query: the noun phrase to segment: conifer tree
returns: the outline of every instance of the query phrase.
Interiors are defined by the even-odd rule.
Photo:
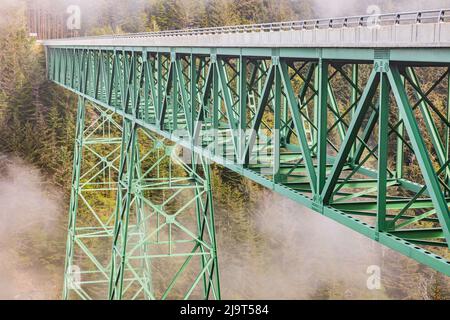
[[[204,26],[207,27],[217,27],[222,26],[226,24],[225,20],[225,16],[224,13],[226,9],[226,2],[223,0],[206,0],[205,9],[205,13]]]
[[[181,29],[186,27],[186,15],[182,6],[179,0],[159,0],[156,5],[155,16],[155,20],[157,25],[160,30],[168,30]]]
[[[229,4],[230,16],[231,23],[236,25],[245,24],[260,23],[264,22],[264,5],[262,0],[232,0]]]

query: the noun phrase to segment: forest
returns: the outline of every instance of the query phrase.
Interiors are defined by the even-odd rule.
[[[289,221],[295,220],[291,213],[302,208],[274,195],[244,178],[221,167],[213,165],[214,200],[217,208],[216,219],[219,242],[219,257],[231,265],[223,270],[224,295],[228,298],[276,298],[268,293],[271,289],[280,298],[295,298],[340,299],[344,298],[381,299],[450,299],[449,279],[391,251],[382,249],[352,234],[345,237],[346,232],[320,221],[316,221],[303,212],[305,222],[290,225]],[[56,236],[48,235],[46,228],[34,229],[20,247],[24,256],[31,250],[45,252],[45,256],[19,257],[17,264],[28,267],[38,264],[52,275],[46,279],[52,283],[50,298],[60,297],[65,245],[65,232],[70,191],[77,100],[75,96],[49,82],[46,76],[44,50],[26,31],[26,1],[0,1],[0,154],[5,154],[10,159],[17,159],[37,169],[43,178],[42,185],[50,194],[56,190],[61,194],[61,209],[56,218],[58,222]],[[78,3],[82,11],[82,27],[79,36],[194,28],[304,19],[343,15],[366,14],[367,6],[375,4],[384,12],[420,9],[424,1],[385,0],[341,1],[295,0],[153,0],[96,1],[69,1],[47,1],[53,10],[63,10],[68,3]],[[373,260],[382,262],[387,271],[383,278],[383,289],[376,293],[368,292],[365,286],[365,266]],[[310,237],[322,242],[316,232],[325,225],[332,232],[324,238],[332,243],[336,237],[342,236],[342,248],[338,249],[331,244],[304,249],[299,248]],[[279,201],[286,212],[281,219],[263,212],[273,212],[272,201]],[[343,252],[345,244],[353,241],[359,244],[354,253],[347,255]],[[346,266],[357,273],[356,280],[346,275],[341,275],[338,269]],[[429,0],[426,8],[444,7],[447,1]],[[316,271],[315,279],[310,279],[308,274],[296,275],[303,270]],[[323,267],[319,261],[322,257],[318,252],[329,256],[323,263],[332,265]],[[290,235],[298,237],[287,246],[283,244]],[[294,229],[284,235],[282,227]],[[339,262],[342,253],[349,261]],[[309,222],[312,226],[309,231],[303,226]],[[0,175],[4,174],[4,166],[0,165]],[[355,287],[349,297],[348,287]],[[278,289],[271,288],[272,283],[277,284]],[[303,231],[299,236],[295,228]]]

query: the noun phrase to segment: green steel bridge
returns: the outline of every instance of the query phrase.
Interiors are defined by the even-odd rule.
[[[77,38],[45,41],[49,79],[79,96],[65,274],[64,299],[136,299],[221,298],[210,171],[211,160],[419,262],[450,276],[450,215],[450,10],[434,11],[215,28],[183,30],[104,37]]]

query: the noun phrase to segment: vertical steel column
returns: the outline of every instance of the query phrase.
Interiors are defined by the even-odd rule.
[[[178,130],[178,110],[179,106],[178,95],[178,89],[179,91],[178,83],[179,79],[178,76],[174,76],[172,79],[171,103],[172,117],[172,130]],[[190,120],[191,119],[187,120],[190,121]],[[185,123],[188,124],[188,122]]]
[[[195,124],[198,99],[198,88],[197,84],[198,80],[197,69],[197,57],[191,53],[190,57],[189,74],[190,88],[189,92],[190,92],[189,108],[188,109],[190,113],[190,118],[186,120],[189,124],[188,128],[190,131],[190,135],[193,136],[194,132]]]
[[[78,104],[76,128],[73,167],[71,190],[71,194],[69,215],[68,232],[66,250],[64,282],[63,293],[63,299],[67,300],[69,297],[69,292],[71,288],[75,288],[76,284],[74,283],[73,266],[73,260],[76,232],[76,221],[78,206],[80,187],[80,181],[83,145],[85,120],[85,99],[79,96],[78,99]]]
[[[397,129],[398,134],[397,139],[396,160],[396,178],[399,179],[403,178],[404,170],[403,166],[404,164],[405,156],[404,158],[405,146],[404,142],[405,134],[405,127],[404,122],[402,118],[402,115],[399,108],[398,113],[398,121],[400,122]],[[402,76],[403,85],[405,85],[405,81],[403,77]]]
[[[211,56],[211,63],[210,68],[212,68],[213,78],[213,87],[212,91],[213,96],[212,125],[216,135],[218,134],[219,124],[219,111],[220,107],[219,94],[219,88],[220,82],[217,65],[217,57],[215,54]],[[213,151],[216,152],[216,150]]]
[[[134,190],[136,195],[134,202],[134,208],[136,216],[135,221],[135,233],[137,233],[137,240],[140,244],[138,249],[136,250],[138,255],[142,257],[138,263],[139,270],[134,274],[138,278],[137,281],[143,290],[139,290],[135,296],[136,298],[142,291],[144,299],[147,300],[154,299],[153,278],[151,260],[148,256],[150,250],[150,246],[146,240],[150,230],[149,226],[148,226],[144,200],[144,193],[142,188],[137,187],[139,183],[136,183]],[[139,148],[137,147],[135,164],[136,172],[136,180],[141,182],[144,177],[141,165]]]
[[[212,291],[212,296],[217,300],[221,300],[221,293],[220,278],[218,257],[217,250],[216,230],[215,225],[214,204],[212,191],[211,174],[211,169],[207,159],[203,158],[202,161],[204,170],[205,180],[205,188],[206,186],[208,200],[207,205],[207,209],[209,213],[208,219],[206,223],[210,223],[209,224],[211,230],[210,233],[212,252],[213,264],[209,272],[210,276],[208,285],[211,290],[207,292],[207,295],[205,295],[205,299],[208,299],[210,295],[210,291]]]
[[[247,79],[247,58],[241,55],[239,58],[239,72],[238,83],[239,105],[239,124],[238,131],[239,129],[238,142],[239,147],[238,154],[238,159],[243,159],[244,154],[245,150],[246,140],[247,118],[247,104],[248,100]]]
[[[163,76],[162,72],[163,64],[162,60],[163,54],[159,51],[156,55],[156,63],[157,91],[155,108],[156,124],[161,127],[161,107],[163,103],[163,80],[162,82]]]
[[[380,88],[379,111],[379,122],[378,145],[379,152],[378,163],[378,183],[377,212],[377,231],[386,231],[386,204],[387,182],[388,156],[388,140],[389,118],[390,111],[389,90],[389,81],[385,73],[382,69],[379,73],[380,75]]]
[[[221,299],[218,263],[216,239],[215,229],[214,212],[211,181],[209,164],[207,163],[205,159],[193,153],[192,160],[192,173],[191,175],[195,182],[195,191],[196,207],[195,207],[197,222],[197,233],[200,241],[209,241],[211,248],[210,254],[212,263],[209,263],[206,250],[204,246],[200,246],[201,257],[200,270],[208,270],[202,274],[203,292],[203,299],[209,299],[211,296],[217,300]],[[204,180],[197,179],[196,175],[200,174],[203,170]],[[206,196],[206,201],[202,201],[202,192],[205,192]],[[209,240],[204,237],[209,234]],[[200,163],[197,163],[197,158],[200,159]],[[197,169],[201,166],[201,170]]]
[[[313,115],[314,113],[313,121],[314,127],[318,129],[317,130],[313,130],[312,133],[312,145],[318,145],[318,140],[319,118],[319,112],[320,108],[319,105],[320,103],[319,98],[319,94],[318,94],[320,86],[319,70],[319,64],[317,63],[314,67],[314,91],[315,89],[314,98],[314,104]],[[317,148],[313,148],[311,151],[313,156],[316,156],[318,152]]]
[[[135,168],[135,162],[137,145],[136,132],[136,124],[127,119],[124,119],[122,147],[117,196],[114,233],[113,240],[109,294],[109,299],[122,299],[124,275],[127,261],[126,253],[128,237],[128,228],[132,198],[132,191]]]
[[[273,182],[277,184],[280,180],[280,157],[281,152],[280,147],[282,142],[281,139],[282,134],[281,133],[282,101],[282,92],[281,75],[279,67],[279,56],[273,58],[273,65],[275,69],[274,90],[274,121],[273,134],[272,136],[274,148],[273,149]]]
[[[316,197],[319,197],[322,192],[325,185],[326,175],[327,154],[328,122],[328,86],[329,82],[328,75],[328,62],[320,58],[317,68],[317,77],[318,75],[317,83],[318,87],[316,88],[318,96],[317,111],[317,125],[318,131],[317,144],[317,192]]]
[[[352,65],[352,75],[351,80],[352,84],[351,89],[351,97],[350,102],[353,107],[352,116],[355,114],[356,106],[359,96],[359,66],[359,65],[355,63],[353,64]],[[355,159],[355,155],[357,148],[357,144],[355,143],[352,148],[351,152],[350,153],[350,158],[354,160]]]
[[[446,164],[449,160],[450,144],[450,127],[446,125],[445,130],[445,158]],[[447,106],[446,104],[447,109],[446,118],[449,123],[450,121],[450,68],[448,68],[447,85]],[[445,180],[447,185],[450,185],[450,174],[446,170],[445,176]],[[448,197],[449,193],[447,190],[447,195]]]

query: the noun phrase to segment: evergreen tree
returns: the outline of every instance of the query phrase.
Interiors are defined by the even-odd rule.
[[[73,107],[75,99],[72,95],[53,85],[46,79],[45,64],[45,57],[42,47],[35,44],[34,40],[28,37],[23,17],[24,11],[13,7],[9,10],[3,6],[1,14],[11,18],[11,23],[1,26],[0,39],[0,45],[3,49],[0,54],[0,151],[15,154],[28,161],[37,165],[54,178],[55,182],[62,186],[69,187],[67,182],[71,174],[65,171],[63,175],[56,174],[61,167],[72,167],[67,165],[70,161],[62,163],[59,154],[64,154],[66,159],[71,158],[73,142],[73,136],[64,135],[64,128],[74,128],[74,114],[77,110]]]
[[[247,24],[260,23],[264,22],[265,14],[264,5],[262,0],[231,0],[228,7],[229,13],[229,19],[231,23],[236,25]]]
[[[156,5],[155,16],[155,21],[160,31],[161,30],[168,30],[181,29],[186,27],[186,14],[183,9],[181,5],[179,0],[159,0]]]
[[[224,12],[226,12],[227,8],[227,3],[223,0],[206,0],[205,9],[205,15],[203,25],[206,27],[215,27],[222,26],[226,24]]]

